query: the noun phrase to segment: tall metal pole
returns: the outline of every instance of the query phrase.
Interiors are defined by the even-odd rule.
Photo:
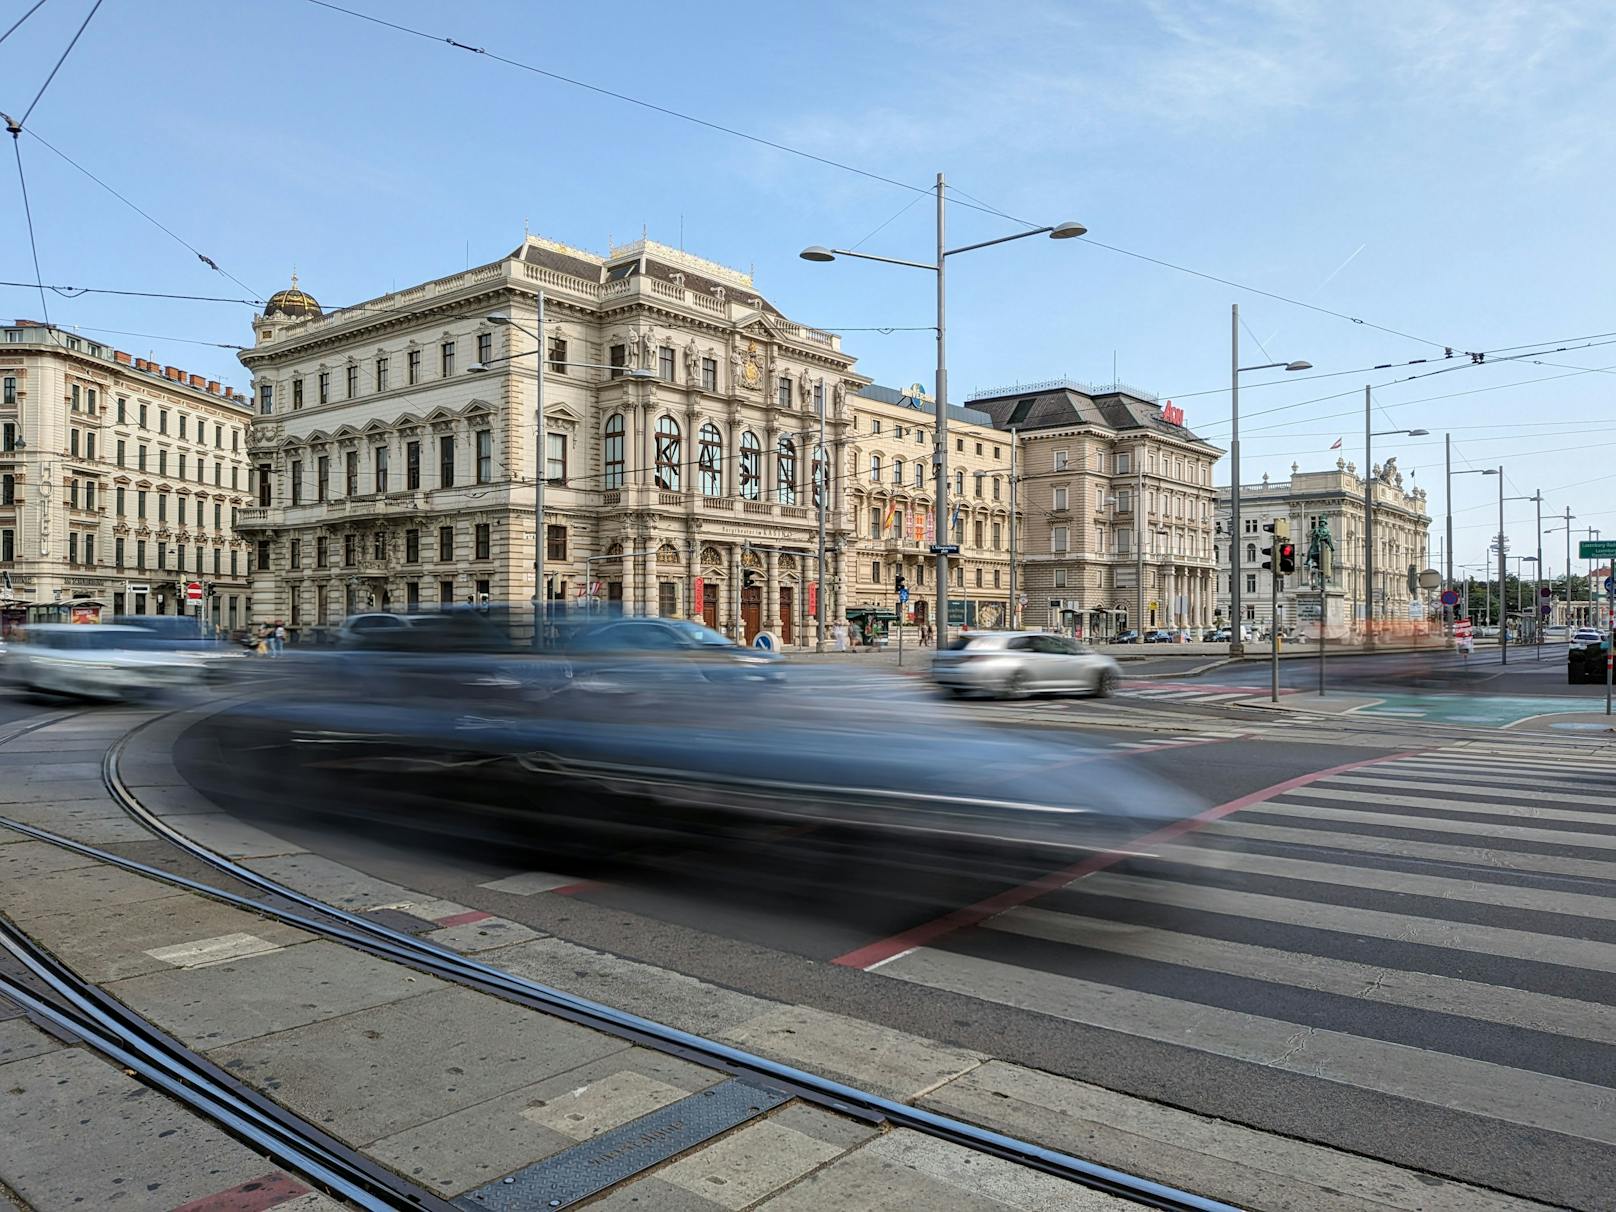
[[[1144,478],[1143,463],[1144,443],[1139,443],[1134,448],[1133,456],[1136,464],[1137,487],[1134,505],[1135,520],[1137,591],[1138,620],[1133,629],[1139,634],[1140,642],[1144,641],[1145,607],[1143,523],[1144,511]]]
[[[1499,624],[1501,664],[1507,665],[1508,631],[1507,606],[1505,596],[1505,583],[1507,570],[1504,533],[1505,529],[1504,512],[1505,493],[1503,467],[1497,469],[1499,484],[1498,568],[1499,578]]]
[[[1011,460],[1010,485],[1009,546],[1010,555],[1009,578],[1009,614],[1011,630],[1017,629],[1019,625],[1019,608],[1017,566],[1017,553],[1018,463],[1018,435],[1016,427],[1010,427]]]
[[[817,466],[815,470],[815,495],[818,500],[818,555],[816,598],[816,654],[825,652],[826,633],[825,620],[826,580],[825,574],[826,558],[826,518],[827,498],[832,480],[829,471],[825,439],[825,415],[824,392],[820,390],[818,404],[818,425]]]
[[[535,623],[533,647],[542,647],[548,620],[548,594],[545,582],[545,565],[547,533],[544,521],[547,466],[547,437],[545,427],[545,370],[546,354],[544,338],[545,318],[545,295],[541,289],[536,296],[537,322],[535,337],[537,344],[536,393],[535,510],[535,543],[534,566],[535,577],[534,604]]]
[[[1277,606],[1279,578],[1279,540],[1276,534],[1272,554],[1270,618],[1271,676],[1271,702],[1278,703],[1279,675],[1279,623]]]
[[[1544,578],[1543,569],[1541,512],[1542,498],[1541,488],[1535,491],[1537,547],[1537,559],[1535,567],[1535,590],[1533,604],[1533,614],[1534,638],[1536,642],[1536,658],[1540,663],[1542,656],[1542,637],[1544,618],[1542,607],[1544,603],[1542,592]]]
[[[1445,586],[1450,589],[1453,587],[1453,514],[1451,491],[1452,470],[1451,465],[1451,433],[1444,434],[1445,454],[1446,503],[1445,572]],[[1445,610],[1445,614],[1457,617],[1457,611],[1449,611]],[[1452,637],[1451,619],[1448,634],[1450,641]]]
[[[1239,316],[1237,303],[1231,305],[1231,414],[1232,424],[1230,454],[1231,480],[1230,593],[1231,656],[1243,656],[1243,627],[1241,565],[1241,479],[1239,425]]]
[[[949,581],[949,564],[946,549],[952,537],[952,527],[944,528],[948,521],[948,441],[946,342],[945,240],[945,177],[940,171],[936,177],[936,425],[937,453],[935,470],[937,511],[936,600],[935,643],[939,652],[947,647]]]
[[[1572,517],[1568,505],[1565,510],[1566,550],[1565,576],[1566,604],[1566,623],[1568,640],[1573,626],[1572,617],[1571,576],[1572,568],[1570,557],[1570,538],[1571,532],[1570,523]]]
[[[1374,642],[1374,604],[1375,596],[1374,573],[1374,543],[1372,453],[1371,392],[1370,385],[1366,384],[1364,389],[1365,429],[1365,462],[1362,473],[1364,478],[1365,540],[1365,647],[1371,647]]]

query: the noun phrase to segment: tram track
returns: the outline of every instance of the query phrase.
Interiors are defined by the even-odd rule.
[[[903,1128],[1028,1167],[1143,1206],[1180,1212],[1234,1212],[1230,1205],[830,1079],[523,978],[306,895],[198,843],[164,821],[123,779],[120,764],[131,742],[164,716],[154,716],[135,726],[105,749],[101,773],[107,792],[125,814],[154,836],[251,892],[236,892],[0,815],[0,828],[264,917],[479,992],[606,1033],[635,1044],[778,1089],[806,1102],[869,1122]],[[361,1180],[374,1181],[374,1174],[329,1175],[331,1146],[353,1153],[331,1139],[298,1138],[296,1117],[199,1058],[168,1053],[163,1065],[151,1061],[153,1085],[172,1081],[197,1097],[196,1109],[235,1131],[262,1133],[245,1138],[267,1152],[282,1136],[287,1140],[285,1164],[365,1207],[453,1208],[414,1188],[391,1193],[394,1203],[366,1203],[348,1191],[367,1197]],[[55,1007],[65,1029],[84,1036],[91,1047],[123,1049],[162,1036],[160,1047],[189,1051],[48,957],[33,956],[54,966],[56,979],[88,1004]],[[0,944],[13,954],[36,949],[10,927],[0,932]],[[216,1071],[179,1078],[168,1064],[183,1067],[193,1061]],[[60,715],[0,739],[0,746],[19,736],[70,717]],[[286,1118],[275,1124],[260,1124],[269,1107]],[[232,1089],[216,1090],[220,1076]]]

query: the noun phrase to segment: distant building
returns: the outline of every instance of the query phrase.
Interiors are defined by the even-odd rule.
[[[1334,543],[1333,575],[1325,589],[1326,633],[1336,637],[1361,627],[1367,611],[1363,533],[1365,484],[1354,463],[1338,458],[1334,469],[1304,472],[1295,464],[1287,480],[1244,484],[1241,489],[1241,534],[1231,535],[1230,488],[1218,488],[1217,562],[1218,566],[1217,611],[1220,619],[1227,619],[1230,605],[1231,542],[1240,568],[1244,622],[1266,628],[1272,618],[1269,572],[1261,567],[1272,538],[1262,527],[1278,518],[1287,519],[1297,551],[1298,573],[1285,579],[1279,593],[1279,629],[1286,634],[1318,625],[1319,595],[1305,562],[1316,520],[1325,520]],[[1381,622],[1418,620],[1438,616],[1433,594],[1408,588],[1409,569],[1422,570],[1429,566],[1429,517],[1424,489],[1406,485],[1394,457],[1371,469],[1375,514],[1374,618]]]
[[[0,598],[11,619],[86,619],[103,614],[193,614],[232,629],[248,619],[247,551],[234,528],[238,510],[248,502],[247,426],[252,420],[250,401],[214,380],[147,361],[70,331],[30,321],[0,326],[0,568],[10,579]],[[187,602],[184,587],[194,581],[203,585],[203,601]]]
[[[1019,443],[1018,504],[1025,522],[1018,537],[1018,560],[1026,602],[1019,619],[1023,625],[1079,632],[1089,638],[1106,638],[1128,628],[1173,627],[1196,631],[1213,625],[1214,591],[1212,467],[1223,452],[1185,427],[1183,411],[1161,403],[1151,393],[1118,384],[1102,387],[1063,380],[975,393],[966,400],[969,409],[989,415],[996,430],[1014,432]]]

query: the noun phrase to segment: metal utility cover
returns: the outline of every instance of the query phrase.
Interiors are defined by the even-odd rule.
[[[687,1097],[560,1152],[510,1176],[463,1195],[455,1203],[473,1212],[529,1212],[533,1209],[564,1208],[669,1159],[790,1100],[788,1094],[733,1079]]]

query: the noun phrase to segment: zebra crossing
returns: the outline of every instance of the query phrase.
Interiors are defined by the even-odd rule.
[[[1242,1118],[1203,1077],[1258,1065],[1307,1084],[1317,1105],[1352,1115],[1394,1116],[1412,1132],[1429,1133],[1436,1156],[1472,1157],[1479,1141],[1565,1167],[1552,1181],[1576,1185],[1577,1174],[1616,1173],[1616,747],[1561,750],[1525,738],[1366,760],[1285,784],[1276,794],[1209,817],[1200,829],[1137,845],[1151,856],[1119,867],[1093,863],[1079,878],[960,928],[869,965],[879,975],[1129,1037],[1138,1047],[1176,1049],[1186,1071],[1202,1073],[1198,1110]],[[1592,1182],[1568,1204],[1616,1208],[1616,1196]]]
[[[1203,683],[1186,683],[1143,681],[1126,681],[1121,686],[1121,697],[1160,702],[1207,704],[1227,704],[1258,696],[1267,697],[1270,692],[1270,686],[1234,686]],[[1284,687],[1280,691],[1281,696],[1299,693],[1293,688]]]

